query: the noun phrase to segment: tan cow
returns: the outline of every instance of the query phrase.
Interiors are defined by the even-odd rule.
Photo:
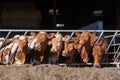
[[[40,31],[38,34],[34,33],[34,37],[31,43],[29,43],[29,50],[30,48],[29,52],[28,57],[28,62],[31,64],[39,64],[43,62],[45,52],[47,48],[48,40],[47,33],[44,31]],[[32,32],[32,34],[33,34],[33,33]]]
[[[98,43],[93,46],[93,50],[92,54],[94,59],[94,63],[93,66],[96,67],[101,67],[101,60],[103,56],[103,55],[105,52],[108,46],[107,42],[102,38],[101,38]],[[106,58],[107,61],[107,56],[103,57]]]
[[[78,44],[79,40],[79,38],[77,37],[72,37],[68,35],[66,35],[63,37],[64,43],[64,50],[62,52],[62,63],[71,63],[75,61],[74,56],[76,52],[76,45]]]
[[[88,62],[91,55],[91,46],[90,42],[91,38],[90,40],[91,36],[90,38],[90,32],[86,30],[84,30],[81,34],[77,32],[76,34],[79,38],[80,39],[79,43],[79,47],[78,48],[80,49],[77,49],[81,52],[79,52],[80,54],[81,59],[82,57],[83,62],[87,63]]]
[[[102,56],[106,50],[108,45],[106,41],[102,38],[100,40],[97,45],[95,44],[98,38],[98,36],[96,36],[96,32],[91,32],[91,33],[86,30],[84,31],[80,34],[81,33],[76,33],[76,35],[80,38],[79,47],[78,47],[80,52],[79,52],[83,61],[86,62],[90,61],[89,60],[89,58],[92,58],[89,56],[93,56],[94,60],[94,65],[92,66],[98,67],[102,66],[100,64],[102,57]]]
[[[51,39],[53,40],[49,41],[49,45],[51,45],[52,46],[49,53],[47,58],[47,62],[50,64],[51,63],[52,64],[56,64],[58,61],[60,53],[61,54],[63,46],[63,42],[62,38],[63,36],[59,33],[54,35],[55,37]]]
[[[65,43],[64,46],[64,50],[62,51],[62,55],[63,59],[62,57],[63,63],[70,63],[74,62],[74,59],[73,59],[76,51],[75,46],[75,44],[70,42],[69,43]]]

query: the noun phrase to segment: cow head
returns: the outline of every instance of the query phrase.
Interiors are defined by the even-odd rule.
[[[79,37],[79,44],[77,46],[78,52],[79,52],[81,57],[84,62],[88,62],[91,55],[90,51],[91,49],[90,41],[91,35],[90,37],[91,33],[89,31],[85,30],[81,33],[78,33],[77,31],[76,36]]]
[[[18,50],[16,51],[20,52],[24,52],[24,49],[25,51],[28,47],[28,38],[25,36],[23,35],[19,37],[18,42]]]
[[[94,63],[93,66],[96,67],[101,67],[101,60],[103,56],[103,55],[105,52],[108,46],[107,42],[103,39],[101,38],[98,43],[97,45],[96,43],[93,47],[93,53],[92,54],[94,59]],[[107,61],[108,59],[106,55],[103,59],[103,61]]]
[[[24,64],[26,59],[26,56],[28,52],[28,40],[26,36],[22,35],[15,41],[15,42],[13,46],[13,47],[18,45],[18,47],[17,51],[15,55],[15,60],[14,64]]]
[[[86,30],[82,32],[80,36],[80,39],[79,44],[84,45],[90,41],[90,33]]]
[[[50,51],[53,52],[60,52],[62,49],[63,44],[62,35],[61,34],[57,34],[54,36],[56,37],[51,40],[52,47]]]
[[[65,43],[63,53],[62,51],[62,56],[65,57],[73,57],[75,50],[74,43]]]
[[[32,49],[34,48],[37,49],[39,51],[41,51],[41,49],[45,44],[43,43],[47,42],[48,37],[47,39],[47,33],[45,31],[41,31],[37,34],[36,35],[32,41],[29,46],[31,50]],[[34,34],[35,36],[35,33]]]

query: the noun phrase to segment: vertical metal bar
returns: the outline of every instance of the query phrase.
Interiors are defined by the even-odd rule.
[[[74,30],[71,34],[70,39],[69,37],[68,41],[65,42],[68,43],[74,34],[75,32]]]
[[[115,46],[114,44],[114,49],[113,47],[114,50],[114,54],[116,50],[115,47]],[[113,43],[115,44],[115,39],[114,39]]]
[[[59,32],[58,30],[56,34],[60,33]]]
[[[11,31],[9,31],[6,37],[5,38],[5,39],[2,44],[1,46],[0,44],[0,49],[1,49],[3,45],[11,33]]]
[[[117,54],[120,49],[120,45],[119,45],[116,52],[115,53],[114,58],[115,58]]]
[[[103,30],[100,35],[95,44],[97,44],[102,36],[104,32]]]
[[[119,58],[120,55],[120,52],[118,53],[117,57],[115,58],[114,63],[117,63],[116,65],[118,68],[120,65],[119,63],[117,63],[117,59]],[[120,62],[120,61],[119,62]]]
[[[24,36],[26,36],[28,32],[29,31],[25,31]]]

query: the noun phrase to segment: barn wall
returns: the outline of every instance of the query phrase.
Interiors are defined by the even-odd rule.
[[[117,25],[117,29],[119,29],[120,31],[120,2],[118,2],[117,9],[116,8],[116,13]]]
[[[38,29],[40,26],[41,17],[41,13],[36,9],[34,3],[30,2],[4,2],[2,5],[1,20],[1,28],[11,28],[16,29],[14,28],[21,29]]]

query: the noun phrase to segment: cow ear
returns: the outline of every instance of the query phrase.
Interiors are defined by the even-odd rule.
[[[54,37],[55,33],[50,33],[46,36],[50,39],[52,39]]]
[[[75,34],[78,38],[79,37],[81,36],[80,32],[75,32]]]
[[[66,36],[62,37],[63,42],[64,41],[68,41],[70,37],[69,35],[64,35]]]
[[[79,48],[79,44],[75,44],[77,45],[74,45],[75,49],[78,49]]]
[[[37,35],[35,32],[30,32],[30,35],[34,37]]]

